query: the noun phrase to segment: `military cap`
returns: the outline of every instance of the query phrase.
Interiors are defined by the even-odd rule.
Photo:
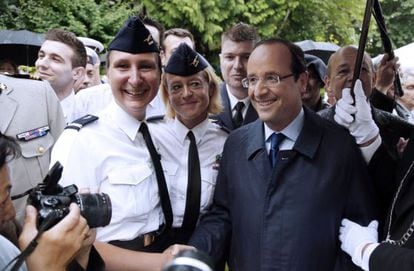
[[[325,64],[320,58],[313,55],[307,54],[305,54],[305,60],[307,69],[308,68],[312,66],[313,66],[318,75],[321,82],[324,83],[324,79],[326,72],[326,70],[327,68]]]
[[[139,18],[136,16],[131,16],[126,22],[109,45],[108,50],[114,50],[126,52],[134,54],[156,52],[160,52],[157,45],[150,33]]]
[[[190,76],[199,72],[203,70],[208,67],[208,64],[204,58],[203,58],[195,51],[185,43],[181,43],[171,56],[164,70],[165,72],[176,75],[183,76]]]
[[[78,38],[84,45],[85,46],[92,49],[97,53],[99,53],[103,52],[104,48],[103,44],[100,42],[94,39],[86,37],[78,37]]]

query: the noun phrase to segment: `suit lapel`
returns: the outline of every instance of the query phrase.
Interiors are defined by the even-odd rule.
[[[249,128],[248,142],[247,151],[246,156],[247,154],[247,160],[251,161],[258,174],[262,177],[263,180],[267,180],[271,176],[272,170],[269,160],[268,154],[265,147],[264,136],[264,131],[263,122],[259,119],[252,123],[252,124]]]
[[[9,126],[16,112],[18,104],[18,103],[8,95],[12,92],[12,88],[9,83],[7,86],[7,90],[3,91],[4,92],[0,94],[0,105],[2,118],[1,116],[0,121],[0,132],[5,133]]]
[[[258,115],[256,111],[252,105],[251,103],[250,103],[245,116],[243,123],[243,125],[255,121],[258,117]]]
[[[221,86],[221,95],[223,106],[223,112],[218,116],[226,127],[232,130],[234,129],[231,112],[232,112],[230,104],[230,99],[229,99],[226,87],[227,86],[223,83]]]

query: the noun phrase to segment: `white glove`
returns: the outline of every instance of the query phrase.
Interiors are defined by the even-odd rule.
[[[334,119],[337,123],[347,128],[355,139],[357,144],[361,145],[373,139],[379,134],[379,130],[372,117],[371,108],[363,90],[361,81],[358,79],[355,84],[354,90],[355,98],[355,105],[352,105],[353,99],[350,93],[350,89],[346,88],[342,90],[342,98],[336,103]],[[355,118],[351,115],[355,115]]]
[[[367,227],[364,227],[347,219],[343,219],[341,224],[339,238],[342,243],[341,245],[341,249],[351,256],[353,261],[357,266],[362,267],[362,251],[366,245],[370,244],[374,244],[378,242],[378,234],[377,230],[378,226],[378,221],[375,220],[371,221]]]

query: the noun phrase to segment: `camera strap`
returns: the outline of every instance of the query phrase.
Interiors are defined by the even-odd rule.
[[[29,194],[30,194],[33,189],[34,188],[32,188],[28,190],[23,193],[18,194],[13,196],[11,196],[11,200],[15,200],[23,197]]]

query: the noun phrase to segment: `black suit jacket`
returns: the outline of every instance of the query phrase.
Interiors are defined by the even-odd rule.
[[[414,170],[408,170],[414,161],[414,133],[411,133],[410,140],[405,150],[402,158],[398,166],[395,179],[398,184],[399,184],[406,174],[406,179],[402,186],[392,214],[392,221],[390,231],[391,239],[396,240],[400,239],[408,229],[414,218]],[[370,260],[370,270],[375,271],[390,270],[409,271],[414,270],[414,233],[402,247],[388,244],[380,244],[371,255]],[[389,214],[386,223],[388,229],[389,219]]]
[[[220,90],[223,107],[223,111],[219,114],[210,117],[214,120],[221,126],[227,127],[226,128],[231,131],[235,129],[232,120],[232,109],[230,105],[230,101],[229,97],[227,93],[226,85],[227,84],[223,83],[220,85]],[[258,117],[257,113],[252,104],[251,105],[250,103],[243,121],[243,125],[247,124],[256,120]]]

